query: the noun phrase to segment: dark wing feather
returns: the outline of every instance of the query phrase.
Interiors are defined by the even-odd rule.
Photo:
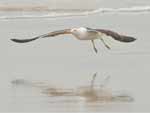
[[[42,35],[32,38],[28,39],[10,39],[13,41],[17,43],[25,43],[33,41],[40,38],[53,37],[58,35],[67,34],[71,34],[70,29],[64,29],[66,30],[61,30],[52,32]]]
[[[105,34],[112,37],[112,38],[121,42],[132,42],[136,40],[136,38],[129,36],[127,36],[121,35],[113,31],[109,30],[99,29],[94,29],[97,31]]]
[[[37,37],[29,39],[10,39],[13,41],[17,43],[25,43],[30,42],[39,38]]]

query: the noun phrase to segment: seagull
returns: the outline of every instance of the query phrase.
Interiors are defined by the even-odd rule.
[[[79,28],[66,29],[50,32],[46,34],[38,36],[33,38],[27,39],[10,39],[13,41],[17,43],[25,43],[33,41],[38,39],[50,37],[54,37],[60,35],[68,34],[72,34],[76,39],[81,40],[87,40],[91,41],[94,51],[97,53],[98,51],[95,45],[95,42],[93,42],[97,39],[100,39],[104,45],[107,49],[111,49],[109,45],[105,43],[104,38],[110,37],[114,39],[115,40],[122,42],[129,43],[127,42],[132,42],[136,40],[136,38],[129,36],[118,34],[118,33],[111,30],[101,29],[96,29],[85,27],[77,27]]]

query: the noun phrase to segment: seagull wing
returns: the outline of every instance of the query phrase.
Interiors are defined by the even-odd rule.
[[[108,36],[110,36],[114,39],[121,42],[132,42],[136,40],[136,38],[129,36],[121,35],[115,32],[110,30],[100,29],[95,29],[96,31],[104,34]]]
[[[17,43],[25,43],[33,41],[37,39],[49,37],[54,37],[55,36],[67,34],[71,34],[71,29],[63,29],[65,30],[60,30],[52,32],[42,35],[32,38],[28,39],[10,39],[13,41]]]

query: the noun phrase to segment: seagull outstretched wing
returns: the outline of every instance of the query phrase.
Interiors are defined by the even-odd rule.
[[[71,29],[63,29],[65,30],[60,30],[52,32],[42,35],[32,38],[28,39],[10,39],[13,41],[17,43],[25,43],[33,41],[37,39],[49,37],[53,37],[59,35],[67,34],[71,34],[71,30],[70,32]]]
[[[136,38],[129,36],[121,35],[115,32],[110,30],[100,29],[95,29],[95,30],[108,36],[110,36],[114,39],[121,42],[132,42],[136,40]]]

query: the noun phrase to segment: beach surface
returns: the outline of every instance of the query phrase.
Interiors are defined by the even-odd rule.
[[[147,13],[108,13],[104,14],[100,13],[95,13],[90,15],[78,16],[57,17],[53,18],[40,18],[18,19],[1,19],[0,22],[0,47],[1,55],[0,88],[1,92],[0,97],[0,111],[11,112],[84,112],[98,112],[107,111],[111,112],[122,111],[126,112],[127,111],[146,112],[150,111],[149,105],[150,105],[149,97],[150,93],[149,87],[150,73],[150,59],[149,61],[150,53],[150,31],[149,33],[150,25],[149,21],[150,17],[150,13],[146,12]],[[81,41],[77,40],[70,35],[65,35],[52,38],[43,39],[24,44],[18,44],[11,41],[10,38],[29,38],[50,32],[51,31],[64,29],[68,28],[79,27],[81,26],[86,27],[108,29],[116,31],[122,34],[134,36],[137,40],[132,43],[121,43],[111,39],[106,39],[106,42],[111,46],[111,50],[107,50],[99,40],[96,41],[96,45],[98,49],[98,54],[95,54],[89,41]],[[62,90],[67,89],[75,89],[84,86],[89,85],[92,77],[95,72],[99,75],[94,83],[98,84],[107,76],[111,76],[111,80],[107,85],[109,91],[118,92],[127,92],[134,100],[131,102],[87,102],[85,99],[78,96],[66,96]],[[52,97],[45,93],[43,93],[43,89],[48,89],[49,87],[56,88],[62,88],[56,93],[61,95]],[[16,80],[21,80],[21,82],[16,82]]]

